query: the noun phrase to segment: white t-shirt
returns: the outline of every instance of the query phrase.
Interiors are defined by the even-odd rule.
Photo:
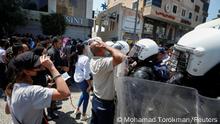
[[[77,62],[75,66],[75,70],[74,77],[75,82],[79,82],[78,83],[83,81],[85,80],[89,80],[90,78],[90,71],[89,62],[89,58],[87,56],[83,55],[79,55],[78,57],[79,57]]]
[[[115,96],[115,89],[114,82],[113,69],[114,71],[113,64],[113,58],[111,57],[101,58],[103,57],[95,57],[91,59],[90,64],[90,69],[93,75],[93,82],[94,94],[99,98],[106,100],[113,100]]]
[[[0,63],[5,63],[5,60],[4,59],[6,55],[6,50],[4,50],[4,49],[0,47]]]
[[[15,83],[14,86],[11,99],[8,99],[8,103],[11,113],[12,119],[14,124],[20,124],[16,121],[18,120],[23,124],[41,124],[42,122],[43,116],[43,112],[44,108],[46,108],[50,106],[52,100],[52,96],[54,89],[50,88],[45,88],[41,86],[27,84],[25,83]],[[16,116],[16,120],[15,118]]]

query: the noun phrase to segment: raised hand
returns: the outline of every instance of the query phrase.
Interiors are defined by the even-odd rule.
[[[44,56],[40,56],[40,62],[45,68],[50,69],[53,67],[54,67],[54,65],[52,61],[51,61],[49,56],[43,55]]]

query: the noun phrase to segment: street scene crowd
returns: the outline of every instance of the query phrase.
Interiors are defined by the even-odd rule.
[[[21,35],[17,34],[9,37],[2,37],[0,44],[0,64],[1,94],[5,99],[5,113],[11,115],[13,124],[48,124],[48,121],[59,118],[56,112],[59,108],[56,104],[59,100],[69,99],[71,93],[69,88],[74,82],[78,85],[81,91],[81,95],[79,99],[72,99],[79,102],[74,111],[75,117],[81,113],[80,121],[87,121],[89,118],[91,124],[114,124],[115,114],[115,105],[117,100],[115,84],[115,78],[125,76],[142,79],[157,81],[165,83],[182,85],[196,88],[202,95],[215,98],[219,95],[217,85],[211,86],[204,83],[200,85],[184,84],[178,79],[186,76],[175,72],[182,72],[187,66],[188,59],[186,54],[181,55],[175,51],[174,46],[161,46],[151,39],[142,39],[130,45],[125,41],[104,41],[99,37],[94,37],[84,41],[72,39],[69,37],[47,37],[39,36],[35,37],[30,34]],[[93,96],[91,102],[92,106],[92,110],[86,110],[90,101],[90,95]],[[91,117],[88,117],[87,111],[91,111]],[[66,79],[65,75],[69,75],[70,79]],[[179,64],[174,64],[178,62],[179,60]],[[186,63],[181,63],[183,61]]]
[[[82,112],[81,119],[84,121],[88,119],[86,115],[90,92],[94,92],[94,97],[92,103],[92,114],[91,123],[113,123],[114,113],[114,101],[115,97],[114,82],[114,75],[113,73],[118,64],[122,63],[126,59],[130,61],[130,72],[127,68],[127,73],[132,76],[143,76],[137,71],[134,73],[134,67],[141,66],[145,62],[140,62],[127,56],[131,46],[124,41],[118,41],[114,43],[111,41],[103,42],[101,38],[97,37],[89,39],[86,41],[77,40],[69,38],[53,37],[45,37],[41,36],[35,37],[29,34],[23,35],[14,35],[10,37],[5,37],[1,39],[1,54],[0,58],[1,62],[1,95],[4,95],[7,103],[5,109],[6,114],[11,114],[14,123],[47,123],[47,120],[55,119],[59,116],[54,112],[57,108],[56,101],[70,97],[70,91],[67,85],[71,85],[71,81],[78,83],[82,92],[76,109],[73,113],[76,115]],[[163,81],[167,81],[169,77],[165,59],[170,57],[165,48],[159,47],[152,39],[143,39],[143,44],[148,41],[155,46],[153,54],[152,52],[154,63],[153,61],[150,72],[146,72],[142,78]],[[61,75],[67,71],[72,80],[65,82]],[[138,70],[144,72],[146,68]],[[82,104],[82,111],[79,110]],[[101,106],[103,110],[99,110]],[[91,53],[93,57],[91,59]],[[143,60],[147,57],[141,59]]]

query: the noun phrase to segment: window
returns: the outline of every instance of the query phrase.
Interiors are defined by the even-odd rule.
[[[137,4],[137,0],[136,2],[133,2],[132,7],[133,10],[136,10],[138,2]]]
[[[152,0],[152,5],[156,6],[161,8],[162,0]]]
[[[158,38],[164,38],[165,36],[165,31],[166,31],[165,27],[157,26],[156,30],[156,34]]]
[[[200,9],[201,8],[197,5],[195,5],[195,12],[199,13]]]
[[[48,0],[42,0],[44,1],[38,0],[23,0],[22,5],[21,6],[25,9],[32,10],[41,11],[48,12]]]
[[[106,32],[108,29],[107,28],[109,24],[109,21],[104,18],[105,19],[101,20],[100,31],[102,32]]]
[[[181,16],[184,17],[185,17],[186,13],[186,9],[182,9]]]
[[[191,19],[192,19],[192,12],[189,12],[189,14],[188,18]]]
[[[113,31],[115,28],[115,22],[114,21],[110,21],[109,31]]]
[[[176,15],[177,11],[177,5],[173,5],[173,11],[172,9],[173,13],[175,13]]]
[[[195,20],[197,23],[198,19],[198,15],[197,14]]]
[[[144,29],[143,30],[144,34],[153,34],[153,28],[154,26],[153,25],[149,23],[145,23],[144,25]]]
[[[152,1],[153,0],[144,0],[144,6],[149,5],[151,5]]]

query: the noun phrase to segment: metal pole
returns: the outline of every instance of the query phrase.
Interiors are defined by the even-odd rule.
[[[136,37],[136,32],[137,22],[138,10],[139,4],[139,0],[137,0],[137,4],[135,18],[135,23],[134,28],[133,41]]]

